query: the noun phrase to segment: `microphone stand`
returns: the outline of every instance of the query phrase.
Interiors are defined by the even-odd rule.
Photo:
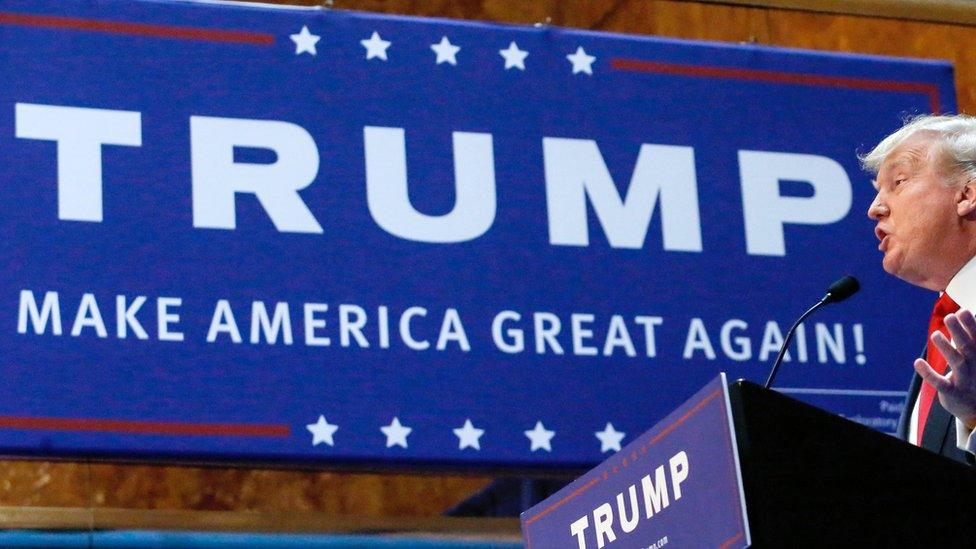
[[[830,302],[833,297],[831,293],[827,293],[823,298],[804,313],[799,318],[792,326],[788,332],[783,344],[780,349],[768,378],[763,387],[769,389],[771,386],[778,370],[781,364],[793,337],[796,329],[805,319],[822,306]]]

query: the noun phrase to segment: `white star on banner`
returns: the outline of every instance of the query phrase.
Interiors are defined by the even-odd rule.
[[[572,64],[572,73],[576,74],[581,72],[589,75],[593,74],[592,69],[592,65],[596,58],[595,56],[588,55],[581,46],[577,48],[575,53],[565,56]]]
[[[312,433],[313,437],[312,444],[314,446],[324,442],[329,446],[334,446],[333,434],[339,429],[338,425],[328,423],[324,416],[320,415],[316,423],[306,425],[307,430]]]
[[[505,69],[516,68],[525,71],[524,59],[528,56],[529,52],[519,49],[516,43],[512,41],[507,49],[499,50],[499,54],[505,59]]]
[[[453,429],[454,434],[459,438],[459,450],[462,450],[468,447],[470,447],[480,451],[480,444],[479,440],[485,431],[474,427],[470,419],[467,419],[463,427],[459,428]]]
[[[527,436],[531,442],[530,451],[535,451],[541,449],[551,452],[551,441],[555,434],[555,431],[546,430],[541,421],[538,421],[533,430],[524,431],[525,436]]]
[[[390,41],[383,40],[378,33],[379,32],[374,31],[369,39],[360,40],[361,45],[366,49],[366,59],[378,58],[384,61],[388,61],[386,50],[390,47],[391,43]]]
[[[295,43],[296,47],[295,54],[308,53],[312,55],[317,55],[316,44],[320,41],[321,37],[318,35],[311,34],[307,26],[303,26],[299,33],[290,35],[290,39]]]
[[[407,436],[412,432],[412,428],[402,425],[397,417],[394,417],[390,424],[388,426],[382,427],[380,429],[386,437],[386,447],[389,448],[397,445],[408,449]]]
[[[616,431],[611,423],[607,422],[604,431],[596,432],[595,435],[601,442],[601,453],[605,453],[612,450],[619,452],[621,449],[621,440],[625,437],[626,433]]]
[[[443,36],[440,42],[436,44],[432,44],[430,47],[436,54],[436,64],[440,64],[446,62],[452,65],[457,65],[456,55],[461,48],[452,44],[446,36]]]

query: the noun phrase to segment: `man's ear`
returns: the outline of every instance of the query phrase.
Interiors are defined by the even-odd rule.
[[[976,221],[976,178],[970,178],[959,190],[957,194],[957,214],[961,217]]]

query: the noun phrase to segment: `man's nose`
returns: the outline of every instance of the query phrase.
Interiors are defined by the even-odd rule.
[[[874,220],[878,220],[882,217],[887,216],[890,212],[889,208],[883,203],[881,195],[878,194],[869,207],[867,213],[868,217]]]

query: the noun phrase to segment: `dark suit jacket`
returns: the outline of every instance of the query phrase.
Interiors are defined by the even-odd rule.
[[[968,464],[974,464],[974,458],[969,453],[959,449],[956,445],[956,433],[954,417],[942,407],[936,397],[933,403],[928,417],[922,439],[922,447],[957,461]],[[900,439],[908,441],[911,414],[920,391],[922,381],[919,375],[915,374],[909,387],[909,392],[905,409],[900,416],[897,434]]]

